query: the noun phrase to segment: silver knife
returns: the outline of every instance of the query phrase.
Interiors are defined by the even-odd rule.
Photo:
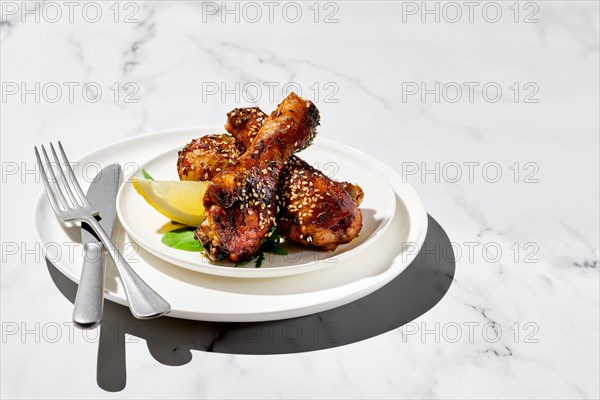
[[[74,305],[73,320],[75,324],[84,329],[90,329],[95,327],[101,322],[103,313],[104,278],[105,272],[103,251],[104,247],[90,228],[83,224],[81,232],[84,249],[84,261],[79,285]],[[106,167],[99,172],[92,182],[87,192],[86,197],[94,209],[98,211],[101,218],[99,222],[108,235],[112,234],[116,212],[116,198],[120,181],[121,169],[119,164],[115,163]]]

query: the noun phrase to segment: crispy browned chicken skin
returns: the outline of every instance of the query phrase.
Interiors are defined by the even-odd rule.
[[[282,198],[283,206],[278,214],[277,227],[283,237],[293,242],[310,245],[328,250],[334,250],[338,245],[350,242],[354,239],[362,227],[362,214],[357,204],[345,187],[345,183],[335,182],[316,169],[297,157],[292,157],[288,162],[282,178]],[[357,186],[347,184],[359,189],[361,194],[357,200],[362,200],[362,190]]]
[[[277,219],[277,227],[283,237],[290,241],[306,245],[310,245],[332,251],[339,245],[349,242],[356,237],[362,226],[362,214],[358,207],[365,195],[360,187],[351,183],[334,181],[296,156],[292,156],[287,162],[281,180],[282,206]],[[241,144],[246,147],[251,145],[266,116],[259,108],[243,108],[230,111],[225,129]]]
[[[279,203],[278,190],[280,177],[284,169],[285,163],[293,153],[307,147],[313,140],[319,120],[319,113],[314,104],[299,97],[292,92],[263,123],[254,140],[243,155],[233,164],[228,166],[219,174],[213,178],[204,195],[204,205],[207,217],[197,230],[196,235],[207,251],[209,257],[214,260],[228,259],[234,262],[252,258],[258,250],[264,238],[274,225]]]
[[[245,150],[245,146],[238,148],[235,138],[228,134],[212,134],[195,139],[186,145],[178,154],[177,168],[180,180],[201,181],[207,181],[211,180],[227,166],[237,160]]]

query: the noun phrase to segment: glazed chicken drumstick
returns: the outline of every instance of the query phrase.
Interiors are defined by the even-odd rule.
[[[362,214],[358,207],[362,201],[364,194],[360,187],[351,183],[334,181],[296,156],[292,156],[287,162],[281,181],[282,206],[277,219],[277,228],[284,238],[293,242],[333,251],[339,245],[349,242],[356,237],[362,226]],[[250,146],[267,116],[259,108],[243,108],[230,111],[225,129],[237,140],[237,145]]]
[[[213,178],[204,195],[204,205],[207,217],[196,231],[196,235],[207,251],[209,257],[214,260],[228,259],[233,262],[252,258],[258,250],[264,238],[274,225],[279,203],[278,191],[280,178],[286,162],[292,154],[305,148],[311,143],[315,135],[319,119],[319,112],[312,102],[304,100],[292,92],[264,122],[258,131],[254,140],[239,159]]]

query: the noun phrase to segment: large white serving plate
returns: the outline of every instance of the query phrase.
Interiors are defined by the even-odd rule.
[[[282,276],[310,272],[332,265],[343,260],[359,251],[366,251],[388,227],[394,215],[396,204],[395,195],[390,183],[383,172],[375,165],[376,159],[339,144],[317,141],[299,155],[313,166],[321,168],[330,178],[340,181],[348,181],[359,184],[366,194],[360,207],[363,215],[363,226],[358,237],[351,242],[340,246],[334,251],[327,252],[283,242],[281,246],[289,252],[287,256],[267,254],[260,268],[256,268],[254,261],[237,267],[227,261],[213,262],[201,253],[184,251],[168,247],[161,242],[162,235],[171,225],[170,220],[153,209],[137,192],[127,178],[121,185],[117,199],[117,212],[121,223],[128,235],[147,251],[169,263],[200,272],[217,275],[242,278],[260,278]],[[176,147],[162,152],[149,160],[140,160],[139,168],[148,171],[155,180],[179,180],[176,168],[178,152],[185,143],[179,143]],[[138,173],[138,179],[145,179]]]
[[[335,257],[324,260],[330,266],[306,274],[258,279],[249,279],[212,275],[185,269],[158,258],[140,246],[127,234],[117,220],[113,240],[139,275],[171,304],[172,309],[168,316],[197,320],[238,322],[271,320],[301,316],[343,305],[369,294],[386,284],[403,271],[412,261],[425,238],[427,227],[427,214],[416,192],[395,171],[378,161],[371,161],[389,180],[395,196],[395,211],[387,229],[362,251],[355,251],[349,256],[339,260]],[[102,167],[115,162],[121,163],[126,179],[137,171],[140,160],[148,160],[178,146],[182,146],[193,138],[210,133],[220,132],[221,128],[198,128],[166,131],[137,137],[103,147],[73,161],[75,171],[85,191],[92,178],[84,174],[90,164]],[[48,251],[47,256],[59,270],[72,280],[78,283],[83,261],[81,244],[73,248],[72,242],[80,242],[80,227],[60,224],[50,207],[45,194],[41,191],[34,210],[34,224],[39,240]],[[126,306],[125,294],[113,265],[107,262],[106,289],[105,295],[109,299]],[[317,143],[346,150],[346,146],[321,138]],[[352,180],[363,184],[358,176]],[[69,143],[64,143],[67,151]]]

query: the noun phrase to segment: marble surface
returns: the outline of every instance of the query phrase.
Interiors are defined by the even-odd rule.
[[[597,2],[455,2],[300,2],[296,3],[104,2],[4,2],[2,6],[1,47],[2,266],[1,271],[1,393],[3,398],[281,398],[366,398],[599,398],[599,390],[599,90],[599,10]],[[333,337],[333,346],[271,348],[252,354],[249,344],[222,348],[190,343],[191,352],[175,356],[129,326],[124,309],[106,310],[116,322],[91,331],[79,331],[70,324],[72,288],[46,264],[33,232],[31,211],[41,186],[34,167],[33,145],[60,139],[76,157],[109,142],[170,128],[222,124],[227,110],[253,104],[270,111],[291,88],[316,101],[322,116],[320,135],[347,143],[381,159],[404,175],[420,194],[428,211],[449,237],[456,261],[443,298],[404,321],[387,319],[403,306],[389,302],[385,313],[365,312],[345,317],[361,319]],[[148,331],[190,332],[200,328],[187,322],[168,319]],[[420,284],[439,285],[439,274],[415,275]],[[446,241],[426,256],[452,257]],[[386,327],[357,335],[357,326]],[[197,340],[182,333],[175,343]],[[106,342],[121,350],[106,349]]]

